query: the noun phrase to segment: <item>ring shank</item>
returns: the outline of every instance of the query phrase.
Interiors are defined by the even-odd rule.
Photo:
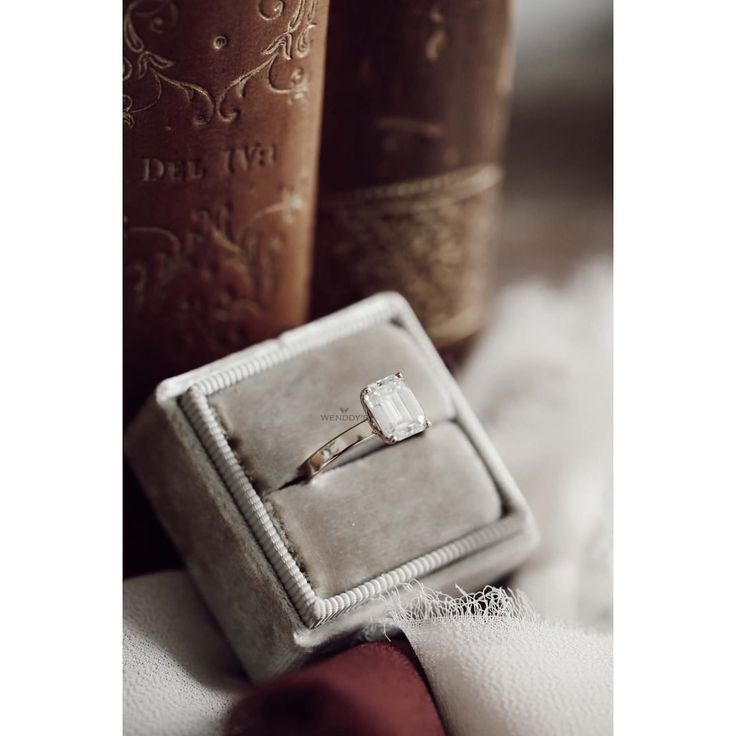
[[[311,455],[302,465],[303,470],[307,477],[311,478],[339,457],[348,450],[365,441],[375,436],[374,430],[367,419],[346,430],[328,442]]]

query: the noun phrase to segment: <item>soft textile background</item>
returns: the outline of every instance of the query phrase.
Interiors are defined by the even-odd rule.
[[[610,635],[556,622],[539,615],[524,596],[510,594],[503,589],[491,588],[454,599],[414,585],[414,600],[389,610],[389,616],[406,634],[429,680],[447,731],[452,736],[609,736],[612,731],[612,648]]]
[[[495,322],[460,375],[461,385],[517,480],[533,510],[540,529],[541,543],[534,555],[515,572],[510,584],[527,595],[532,605],[523,605],[495,590],[482,605],[463,606],[430,597],[420,606],[423,616],[399,616],[401,624],[427,674],[449,733],[455,736],[577,736],[604,736],[612,732],[612,379],[611,372],[612,280],[609,260],[598,256],[579,265],[566,277],[556,281],[534,277],[511,282],[498,296]]]
[[[124,585],[124,733],[128,736],[206,736],[220,733],[223,721],[247,684],[238,662],[199,598],[186,574],[180,570],[149,575],[127,580]]]
[[[540,613],[609,630],[612,624],[612,382],[611,370],[612,284],[610,263],[601,257],[581,265],[559,285],[534,277],[511,284],[498,295],[496,321],[460,377],[460,383],[529,502],[540,527],[541,543],[533,557],[517,571],[510,585],[525,592]]]
[[[539,613],[608,630],[611,625],[610,504],[610,265],[601,259],[582,264],[570,277],[556,282],[533,278],[516,280],[500,291],[494,325],[459,378],[535,511],[542,535],[542,544],[533,558],[518,571],[511,584],[526,592]],[[168,572],[130,580],[124,584],[125,612],[125,734],[158,734],[162,736],[205,736],[218,733],[236,696],[247,685],[229,649],[183,572]]]

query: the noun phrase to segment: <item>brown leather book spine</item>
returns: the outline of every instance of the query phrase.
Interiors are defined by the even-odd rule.
[[[454,345],[476,332],[484,322],[490,290],[494,249],[493,238],[511,79],[510,0],[332,0],[327,58],[313,298],[313,312],[323,314],[381,289],[395,289],[405,294],[438,347]]]
[[[207,362],[301,323],[307,319],[327,24],[328,0],[125,0],[123,7],[124,197],[124,305],[125,401],[127,417],[159,380]]]

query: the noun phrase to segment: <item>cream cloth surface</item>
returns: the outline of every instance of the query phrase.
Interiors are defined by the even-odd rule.
[[[143,576],[125,582],[123,588],[124,736],[215,736],[221,733],[221,727],[231,708],[248,685],[234,654],[205,608],[186,573],[177,570]]]
[[[450,736],[607,736],[612,733],[612,643],[610,635],[544,619],[535,612],[525,597],[490,587],[479,593],[452,598],[416,585],[416,596],[401,604],[396,596],[386,621],[398,626],[407,636],[424,669]]]

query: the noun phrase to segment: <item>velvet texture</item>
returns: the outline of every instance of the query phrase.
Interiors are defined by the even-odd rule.
[[[502,505],[490,474],[462,430],[451,421],[454,411],[447,392],[406,331],[392,324],[382,324],[357,334],[346,336],[279,364],[214,394],[210,399],[239,462],[263,496],[289,548],[317,594],[326,597],[342,592],[500,518]],[[340,466],[329,468],[314,479],[282,486],[293,479],[298,466],[313,450],[363,417],[358,395],[364,385],[401,369],[434,426],[426,433],[390,447],[377,440],[363,445],[363,455],[353,449]]]
[[[227,736],[443,736],[445,732],[429,689],[416,659],[407,643],[379,642],[361,645],[320,663],[277,678],[248,693],[234,709],[225,730]]]
[[[400,371],[404,373],[429,418],[436,424],[454,416],[453,407],[445,389],[408,332],[392,324],[383,324],[334,341],[272,367],[213,395],[210,402],[224,427],[230,444],[257,491],[263,493],[280,488],[294,479],[298,468],[309,455],[334,436],[360,421],[363,411],[359,398],[361,389],[376,379]]]
[[[163,382],[126,434],[126,450],[136,472],[204,598],[253,682],[260,682],[370,638],[379,639],[384,635],[372,625],[381,610],[380,592],[388,581],[380,576],[401,562],[410,575],[418,550],[436,553],[421,581],[439,590],[474,589],[502,576],[524,559],[535,542],[535,529],[521,495],[455,387],[404,300],[394,293],[371,298],[342,312],[265,344]],[[380,445],[367,455],[351,454],[345,464],[314,479],[314,486],[298,494],[291,474],[306,455],[340,430],[334,421],[320,418],[326,403],[354,410],[362,385],[396,370],[403,370],[434,425],[423,435],[391,447]],[[302,618],[286,586],[305,579],[276,567],[243,514],[239,486],[226,486],[192,421],[182,410],[181,397],[200,380],[227,386],[220,376],[242,376],[235,385],[207,394],[227,433],[217,442],[230,442],[236,461],[257,481],[264,509],[292,552],[286,564],[300,564],[317,599]],[[375,582],[378,588],[353,589],[360,598],[339,615],[315,622],[329,591],[358,580]],[[443,559],[443,543],[449,536],[458,542],[451,562]],[[482,527],[482,541],[470,534]],[[303,452],[289,444],[295,437]]]
[[[391,569],[498,519],[501,514],[501,502],[492,480],[478,455],[460,428],[452,422],[445,422],[410,440],[380,449],[334,470],[325,471],[310,481],[297,484],[271,494],[267,501],[273,516],[280,524],[282,533],[317,593],[325,597],[347,590],[380,572]]]

